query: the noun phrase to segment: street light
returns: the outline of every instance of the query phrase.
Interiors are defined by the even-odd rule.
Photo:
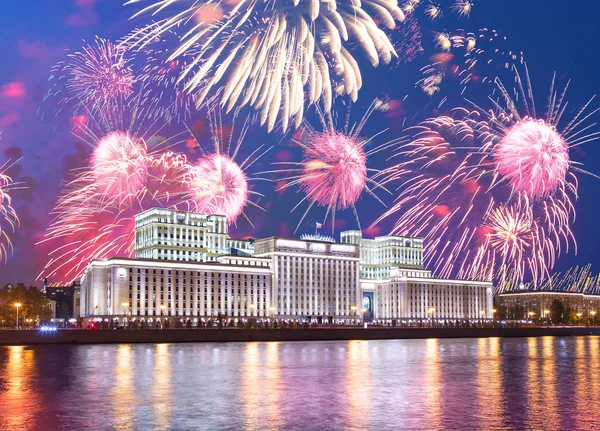
[[[550,313],[550,310],[546,309],[545,309],[541,312],[543,312],[544,317],[546,321],[546,325],[548,325],[548,317]]]
[[[590,313],[592,316],[593,322],[593,326],[595,326],[595,319],[596,311],[594,310],[592,311],[590,311]]]
[[[128,302],[122,302],[121,304],[124,309],[124,317],[123,321],[124,327],[127,321],[127,311],[129,304]]]
[[[161,330],[163,327],[163,313],[166,308],[166,305],[162,304],[164,305],[160,305],[159,307],[161,311],[160,312],[160,324]]]
[[[535,312],[529,311],[531,312],[528,312],[529,319],[532,320],[533,316],[535,316]]]
[[[255,305],[252,303],[250,303],[249,306],[250,312],[250,316],[253,316],[254,312]]]
[[[20,303],[15,303],[14,305],[16,308],[16,327],[18,330],[19,324],[18,326],[19,320],[19,308],[23,305]]]
[[[580,323],[582,315],[584,314],[580,312],[575,315],[578,317],[578,323]]]
[[[356,320],[357,306],[354,305],[349,308],[353,311],[354,311],[354,326],[356,326]]]
[[[274,319],[274,314],[276,310],[276,307],[272,306],[269,308],[271,312],[271,318]]]

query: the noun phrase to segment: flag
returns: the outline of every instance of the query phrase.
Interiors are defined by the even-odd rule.
[[[323,226],[322,223],[316,222],[316,229],[322,229]]]

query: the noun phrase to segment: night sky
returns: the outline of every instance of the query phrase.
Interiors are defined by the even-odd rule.
[[[123,0],[34,0],[29,2],[5,1],[0,16],[0,36],[3,60],[0,72],[0,164],[7,159],[22,158],[12,173],[28,184],[29,190],[14,193],[14,204],[21,220],[21,227],[13,236],[14,252],[6,265],[0,262],[0,284],[22,281],[39,285],[35,280],[47,258],[47,250],[36,246],[51,219],[50,212],[70,170],[82,166],[90,150],[70,133],[70,119],[68,115],[55,116],[53,107],[42,101],[49,87],[48,80],[51,66],[65,57],[66,50],[79,50],[83,40],[92,41],[96,35],[113,40],[123,37],[137,24],[145,23],[145,17],[133,23],[128,20],[136,6],[123,7]],[[600,28],[597,24],[600,5],[596,0],[569,2],[554,0],[481,0],[476,2],[470,19],[447,19],[431,25],[431,29],[423,22],[424,37],[429,37],[432,29],[451,31],[460,28],[473,32],[484,27],[499,30],[515,50],[523,51],[529,67],[537,99],[545,101],[553,72],[562,78],[572,80],[568,96],[570,108],[575,108],[600,91],[597,56],[600,51]],[[364,85],[354,110],[359,113],[377,96],[399,101],[409,94],[407,101],[380,115],[374,115],[365,131],[370,134],[389,127],[387,139],[401,135],[403,123],[409,125],[432,114],[431,104],[415,94],[414,84],[419,78],[419,68],[431,53],[426,52],[414,62],[394,68],[382,66],[376,71],[361,62]],[[261,182],[255,188],[267,196],[259,202],[267,211],[248,208],[247,213],[257,227],[253,229],[241,218],[231,235],[262,237],[274,235],[292,235],[305,207],[289,213],[301,197],[294,188],[281,192],[274,191],[275,183]],[[597,220],[599,179],[579,174],[579,200],[575,203],[577,216],[573,229],[578,245],[578,253],[563,254],[554,269],[560,270],[590,262],[598,269],[600,228]],[[244,148],[251,151],[254,144],[267,143],[275,148],[253,168],[254,172],[269,170],[273,161],[299,160],[299,150],[289,143],[289,138],[279,133],[268,135],[259,128],[253,128]],[[579,148],[572,155],[573,159],[583,162],[589,171],[600,174],[600,142],[592,142]],[[384,211],[373,198],[364,195],[357,205],[363,229],[368,226]],[[209,138],[203,113],[198,113],[188,122],[200,143],[208,145]],[[351,210],[337,215],[336,231],[356,228],[356,221]],[[312,210],[297,233],[313,231],[315,221],[322,219],[325,210]],[[391,228],[385,223],[367,231],[366,235],[383,234]],[[387,154],[382,154],[368,163],[384,164]],[[324,232],[332,232],[329,223]],[[600,99],[592,107],[600,106]]]

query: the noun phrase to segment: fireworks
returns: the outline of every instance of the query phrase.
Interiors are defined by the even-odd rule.
[[[475,110],[456,109],[452,117],[444,116],[428,120],[409,130],[409,142],[403,145],[399,155],[404,160],[387,171],[388,180],[402,180],[400,195],[395,204],[380,219],[394,215],[398,216],[392,233],[407,235],[425,235],[427,247],[424,258],[443,277],[496,279],[502,281],[509,276],[520,282],[526,275],[536,281],[548,276],[556,258],[576,242],[570,229],[575,212],[571,201],[577,192],[576,172],[585,172],[569,158],[568,149],[598,138],[599,132],[589,133],[590,125],[585,123],[593,112],[586,112],[591,100],[562,128],[558,125],[564,114],[565,91],[557,92],[553,79],[548,110],[543,118],[537,118],[528,73],[522,78],[515,66],[513,70],[516,86],[512,91],[522,104],[512,97],[500,80],[496,81],[500,96],[492,100],[496,110],[487,112],[475,105]]]
[[[545,197],[556,190],[565,179],[569,166],[568,146],[555,127],[543,120],[537,120],[527,118],[518,122],[507,131],[500,141],[494,148],[494,160],[497,165],[498,173],[508,179],[513,190],[525,192],[532,197]]]
[[[52,70],[51,80],[64,84],[63,102],[70,101],[75,101],[77,108],[84,108],[93,112],[100,110],[109,111],[115,107],[132,94],[134,84],[136,80],[124,47],[114,44],[110,41],[97,37],[94,44],[84,45],[81,51],[69,54],[66,61],[58,63]]]
[[[366,152],[365,148],[379,133],[370,138],[364,138],[360,136],[367,121],[374,111],[382,108],[383,102],[377,98],[370,106],[360,121],[350,126],[347,122],[342,128],[337,128],[330,115],[319,113],[323,131],[318,131],[305,121],[301,141],[294,141],[305,150],[302,163],[287,163],[293,167],[284,171],[293,175],[284,180],[288,181],[284,188],[299,184],[300,190],[305,196],[300,203],[308,201],[309,205],[298,225],[298,227],[314,204],[326,208],[325,220],[331,211],[334,219],[337,210],[352,208],[356,216],[357,222],[360,226],[355,205],[364,190],[383,204],[374,192],[375,189],[384,187],[368,176],[368,172],[380,172],[374,169],[367,168],[367,160],[368,156],[388,148],[396,142],[392,141],[377,146]]]
[[[0,262],[6,263],[9,256],[12,250],[12,242],[11,237],[19,225],[19,219],[15,209],[12,205],[12,198],[10,192],[20,187],[20,183],[15,183],[8,172],[15,162],[8,161],[0,166]]]
[[[469,17],[470,14],[473,6],[472,2],[468,0],[459,0],[452,6],[452,10],[453,10],[458,13],[460,17]]]
[[[136,45],[142,46],[162,33],[183,23],[196,22],[184,36],[180,45],[167,60],[172,61],[194,49],[194,59],[180,76],[179,80],[186,80],[186,92],[197,92],[197,105],[214,98],[228,111],[249,105],[260,112],[260,121],[271,131],[279,118],[285,131],[291,119],[298,127],[303,117],[306,92],[309,105],[321,101],[328,112],[331,108],[334,92],[348,95],[355,101],[362,84],[361,73],[357,62],[348,49],[349,42],[356,42],[374,68],[381,62],[388,64],[396,53],[386,34],[378,26],[370,12],[390,30],[405,17],[397,3],[386,1],[365,1],[361,3],[345,0],[333,4],[323,0],[278,0],[272,3],[255,0],[243,0],[238,2],[219,19],[213,20],[215,14],[209,13],[210,22],[203,22],[203,15],[220,4],[213,0],[200,3],[177,0],[167,2],[152,0],[151,4],[142,9],[136,16],[151,12],[155,15],[175,4],[189,3],[189,8],[145,28],[145,37],[137,38]],[[130,0],[126,4],[139,3],[143,0]]]
[[[91,124],[80,124],[74,131],[77,137],[89,145],[92,150],[87,165],[73,171],[73,179],[65,185],[52,212],[54,219],[46,230],[45,238],[37,243],[48,248],[49,259],[39,276],[69,281],[78,277],[92,258],[107,258],[117,256],[132,257],[134,244],[133,227],[136,214],[153,207],[177,208],[188,209],[185,197],[189,190],[190,166],[185,155],[174,153],[168,149],[179,144],[180,133],[166,140],[158,134],[159,130],[152,133],[153,127],[143,125],[143,120],[137,120],[140,104],[134,106],[132,112],[125,112],[119,117],[113,115],[113,122],[108,123],[103,115],[90,118]]]
[[[547,279],[540,283],[528,282],[530,283],[516,285],[512,284],[505,284],[502,288],[502,292],[526,291],[545,292],[557,292],[580,293],[591,295],[596,295],[600,294],[600,276],[592,273],[590,264],[580,267],[573,267],[563,273],[556,273]]]
[[[146,182],[148,158],[147,149],[144,142],[126,132],[117,131],[108,134],[100,139],[93,152],[90,163],[96,186],[99,193],[117,199],[126,199],[136,195],[142,190]]]
[[[326,131],[310,138],[304,155],[301,188],[306,194],[309,201],[315,202],[319,205],[329,207],[336,205],[342,210],[355,204],[365,187],[367,178],[366,155],[361,142],[356,137],[333,131]]]
[[[236,127],[232,126],[228,136],[225,135],[220,112],[212,110],[209,115],[214,148],[214,153],[205,153],[190,169],[190,191],[188,197],[190,204],[194,211],[210,214],[225,215],[228,223],[235,223],[239,216],[243,215],[250,224],[253,224],[243,211],[248,204],[261,208],[249,199],[250,195],[263,196],[249,188],[246,171],[271,148],[263,149],[264,145],[258,146],[243,162],[238,164],[235,160],[243,143],[249,127],[248,121],[243,122],[238,135]]]
[[[416,83],[424,92],[430,96],[440,91],[444,82],[445,86],[443,93],[445,96],[451,92],[464,93],[468,85],[492,83],[499,72],[498,69],[507,69],[514,63],[523,62],[523,53],[513,51],[506,45],[506,37],[501,36],[496,30],[481,29],[477,34],[460,30],[450,33],[434,33],[434,49],[439,52],[429,57],[433,62],[421,68],[423,78]],[[429,82],[436,80],[434,92]],[[452,88],[453,83],[456,88]],[[484,91],[488,91],[487,87]]]
[[[210,154],[201,158],[192,168],[193,178],[191,185],[193,200],[196,211],[211,214],[225,215],[228,222],[234,222],[242,212],[247,203],[248,197],[248,187],[247,178],[241,167],[228,156],[220,154]]]
[[[128,35],[120,45],[134,54],[134,65],[136,69],[137,81],[142,85],[145,100],[142,109],[142,114],[148,118],[160,120],[169,123],[173,121],[179,122],[189,120],[195,107],[194,96],[184,91],[188,80],[178,81],[179,77],[186,69],[194,58],[190,55],[181,55],[176,59],[168,60],[174,48],[181,43],[181,38],[176,28],[164,32],[149,41],[141,47],[137,46],[136,42],[139,38],[143,38],[145,34],[143,30],[137,30]]]
[[[437,20],[438,19],[442,16],[442,11],[439,5],[433,4],[429,4],[425,9],[425,14],[433,21]]]

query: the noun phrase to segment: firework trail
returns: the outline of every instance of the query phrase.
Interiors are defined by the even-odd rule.
[[[581,267],[577,266],[570,269],[562,273],[556,273],[542,282],[538,283],[532,282],[516,285],[513,283],[506,283],[501,290],[502,293],[529,291],[534,292],[554,292],[577,293],[592,295],[596,295],[600,294],[600,275],[591,273],[591,263]]]
[[[136,30],[122,40],[119,45],[132,55],[138,83],[142,86],[145,100],[141,115],[149,119],[160,119],[165,122],[169,123],[173,121],[180,122],[189,120],[196,105],[193,95],[184,91],[189,79],[179,81],[179,77],[193,61],[193,48],[189,53],[185,53],[175,59],[169,59],[175,47],[179,46],[182,41],[177,28],[173,28],[161,33],[152,39],[143,44],[138,44],[139,39],[146,36],[142,30]]]
[[[50,81],[54,84],[45,99],[59,97],[59,105],[74,103],[74,112],[90,112],[94,115],[98,112],[110,112],[118,108],[133,93],[136,80],[131,64],[131,60],[128,56],[125,47],[115,44],[108,40],[96,37],[94,43],[84,45],[80,51],[68,54],[67,59],[56,64],[51,71]]]
[[[300,193],[305,195],[294,209],[298,208],[306,200],[309,204],[298,225],[297,229],[313,206],[326,207],[326,213],[323,222],[324,224],[331,212],[334,223],[336,211],[352,208],[359,226],[360,224],[355,204],[365,191],[385,206],[375,192],[379,188],[387,192],[384,187],[367,174],[381,172],[367,167],[368,156],[387,149],[396,144],[395,139],[375,146],[369,150],[365,150],[385,129],[368,138],[361,137],[364,126],[374,111],[385,109],[385,103],[376,98],[358,122],[350,125],[350,108],[348,108],[343,124],[338,126],[330,114],[318,111],[321,129],[317,130],[308,122],[304,120],[300,139],[292,140],[304,150],[303,160],[299,163],[288,162],[280,163],[289,167],[270,173],[283,173],[289,176],[282,179],[286,183],[280,189],[298,185]]]
[[[507,38],[495,30],[484,28],[475,33],[458,30],[451,32],[434,32],[434,47],[429,49],[435,52],[428,58],[431,62],[420,68],[423,78],[417,81],[417,86],[426,94],[431,96],[439,92],[444,84],[444,95],[454,92],[462,94],[467,89],[468,85],[493,83],[500,69],[510,69],[513,63],[520,63],[524,61],[522,52],[514,51],[507,44]]]
[[[19,219],[16,211],[12,204],[11,192],[19,188],[23,188],[23,184],[19,182],[15,182],[9,174],[9,170],[17,162],[8,160],[4,164],[0,165],[0,262],[6,263],[10,254],[12,253],[12,244],[11,237],[19,226]]]
[[[473,279],[494,279],[504,283],[509,275],[517,283],[528,277],[535,281],[548,277],[557,257],[576,243],[570,227],[576,213],[571,200],[577,197],[577,172],[588,173],[569,157],[569,149],[598,138],[599,132],[590,133],[589,117],[599,110],[588,111],[591,99],[568,121],[563,120],[566,106],[565,94],[568,85],[561,91],[556,91],[554,78],[550,90],[549,105],[544,116],[537,116],[528,72],[521,76],[516,66],[512,69],[516,87],[510,92],[500,80],[495,80],[499,96],[490,99],[494,108],[488,112],[473,104],[473,110],[456,108],[451,115],[427,120],[409,130],[408,140],[396,155],[404,160],[386,171],[387,181],[399,180],[401,190],[395,204],[378,221],[391,216],[397,217],[392,233],[426,237],[426,261],[440,276]]]
[[[249,178],[247,173],[250,167],[272,148],[260,145],[240,163],[236,161],[249,128],[249,120],[243,121],[239,133],[233,124],[228,133],[223,126],[222,114],[218,109],[209,111],[210,126],[212,134],[213,146],[213,152],[207,152],[199,145],[203,154],[191,168],[190,191],[187,198],[193,211],[209,214],[225,215],[228,223],[235,223],[241,214],[253,226],[251,221],[244,212],[244,208],[248,205],[263,209],[248,198],[255,196],[263,197],[263,195],[250,189],[248,182]],[[261,178],[252,178],[259,181]]]
[[[395,53],[388,37],[377,22],[392,30],[398,21],[404,21],[404,14],[396,2],[388,0],[369,0],[361,2],[342,0],[333,3],[322,0],[278,0],[271,2],[252,0],[241,0],[220,16],[215,16],[215,11],[220,10],[222,3],[212,0],[200,3],[189,0],[159,1],[130,0],[125,4],[148,3],[134,17],[146,14],[159,15],[166,9],[175,10],[172,15],[144,28],[141,35],[132,35],[139,47],[165,32],[182,24],[188,24],[189,29],[183,37],[181,45],[170,55],[169,62],[194,49],[194,59],[180,76],[180,80],[187,80],[186,91],[195,93],[197,105],[214,98],[228,112],[234,107],[250,106],[260,112],[260,121],[270,132],[279,118],[285,131],[291,121],[299,127],[305,107],[305,92],[310,105],[321,100],[326,112],[330,110],[334,94],[346,94],[356,101],[363,80],[357,62],[349,50],[349,44],[356,43],[373,67],[390,62]]]

